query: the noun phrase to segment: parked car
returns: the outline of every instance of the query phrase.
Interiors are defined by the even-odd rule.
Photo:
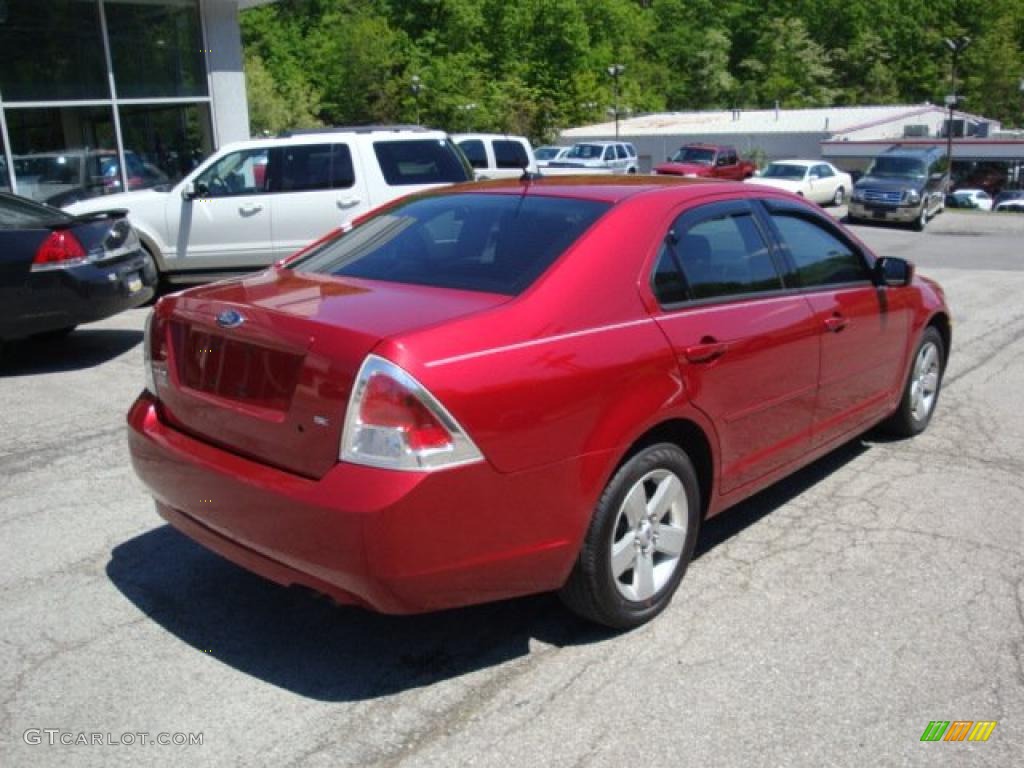
[[[160,271],[171,278],[208,275],[210,271],[251,270],[284,258],[337,227],[386,202],[411,193],[472,179],[472,170],[445,133],[418,127],[367,127],[291,132],[280,136],[237,143],[223,147],[172,188],[118,195],[74,204],[67,209],[77,214],[114,206],[127,209],[147,251],[156,259]]]
[[[974,209],[978,209],[986,211],[991,211],[993,204],[993,199],[988,193],[981,189],[958,189],[946,196],[946,203],[947,207]]]
[[[533,150],[529,140],[524,137],[499,134],[473,133],[475,134],[454,134],[451,138],[459,147],[474,170],[477,179],[516,178],[525,172],[538,173],[538,164],[534,157]]]
[[[538,168],[545,168],[552,161],[562,159],[572,146],[542,146],[534,149],[534,156],[537,162]]]
[[[783,189],[820,204],[842,205],[853,185],[850,175],[823,161],[794,159],[770,162],[760,175],[748,179],[749,183]]]
[[[122,192],[121,185],[120,162],[116,151],[108,149],[74,149],[63,151],[34,153],[14,157],[14,166],[17,178],[19,194],[55,207],[63,207],[82,200]],[[128,190],[137,190],[169,184],[168,176],[153,164],[144,161],[133,152],[125,151],[125,160],[128,171]]]
[[[923,431],[934,411],[950,344],[950,321],[942,290],[900,258],[879,258],[817,206],[778,190],[728,183],[648,179],[496,181],[436,191],[390,205],[290,260],[255,275],[164,297],[150,316],[145,344],[148,385],[127,416],[134,469],[155,496],[158,512],[186,534],[226,557],[279,583],[305,585],[345,602],[394,613],[426,611],[556,589],[580,615],[617,628],[638,626],[665,608],[683,577],[702,522],[882,421],[900,436]]]
[[[849,221],[874,221],[908,223],[918,231],[923,231],[929,219],[944,209],[945,199],[947,157],[941,148],[909,149],[895,147],[884,152],[874,159],[863,177],[855,184],[848,210]]]
[[[664,163],[654,167],[654,174],[693,177],[728,179],[742,181],[754,175],[756,168],[753,163],[742,159],[734,147],[729,145],[722,145],[693,143],[683,146]]]
[[[153,297],[157,276],[152,260],[145,254],[134,231],[122,212],[113,211],[74,217],[62,211],[16,195],[0,192],[0,343],[41,334],[67,334],[80,324],[98,320],[147,302]]]
[[[1024,190],[1004,190],[995,197],[993,203],[993,211],[998,212],[1024,212]]]
[[[545,172],[550,175],[565,174],[574,174],[580,171],[603,172],[621,174],[636,174],[639,168],[636,149],[632,143],[619,141],[593,141],[575,143],[562,158],[550,161]]]

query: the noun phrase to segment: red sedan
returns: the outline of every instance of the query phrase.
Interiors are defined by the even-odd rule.
[[[617,628],[639,625],[666,608],[692,556],[700,523],[882,421],[902,436],[922,432],[934,412],[952,334],[942,289],[899,258],[879,258],[820,209],[784,192],[732,183],[633,177],[590,177],[465,185],[401,200],[264,272],[163,298],[147,325],[147,388],[128,413],[133,463],[167,521],[214,551],[278,583],[309,586],[342,601],[394,613],[426,611],[556,589],[576,613]]]

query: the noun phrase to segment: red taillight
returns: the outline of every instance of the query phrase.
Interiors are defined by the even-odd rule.
[[[168,377],[167,322],[166,318],[158,314],[156,307],[147,317],[146,321],[143,347],[146,381],[146,389],[155,396],[159,396],[159,385],[166,384]]]
[[[366,358],[357,375],[350,398],[341,440],[340,459],[353,463],[398,470],[417,471],[432,471],[480,461],[483,456],[463,429],[442,404],[413,377],[396,364],[375,355]]]
[[[38,248],[32,263],[32,270],[39,270],[66,267],[83,261],[87,258],[87,253],[77,238],[70,231],[59,230],[51,233]]]
[[[386,374],[376,373],[369,379],[361,403],[359,418],[362,424],[398,429],[403,432],[409,447],[414,450],[435,449],[449,447],[452,441],[451,435],[414,394]]]

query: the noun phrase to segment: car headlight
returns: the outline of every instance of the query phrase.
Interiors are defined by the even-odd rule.
[[[903,196],[903,201],[909,205],[915,205],[919,203],[921,199],[921,197],[917,190],[910,189],[912,190],[905,190]]]

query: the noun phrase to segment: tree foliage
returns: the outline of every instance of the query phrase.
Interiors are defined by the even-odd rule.
[[[419,122],[452,130],[510,131],[544,140],[566,126],[606,119],[617,106],[621,112],[703,109],[830,106],[834,105],[941,102],[950,88],[950,53],[942,41],[947,36],[970,36],[971,44],[958,61],[958,87],[968,110],[1016,125],[1024,124],[1024,95],[1018,88],[1024,73],[1024,3],[1019,0],[283,0],[242,12],[242,24],[253,129],[375,122]],[[616,83],[606,72],[611,63],[626,67]]]

